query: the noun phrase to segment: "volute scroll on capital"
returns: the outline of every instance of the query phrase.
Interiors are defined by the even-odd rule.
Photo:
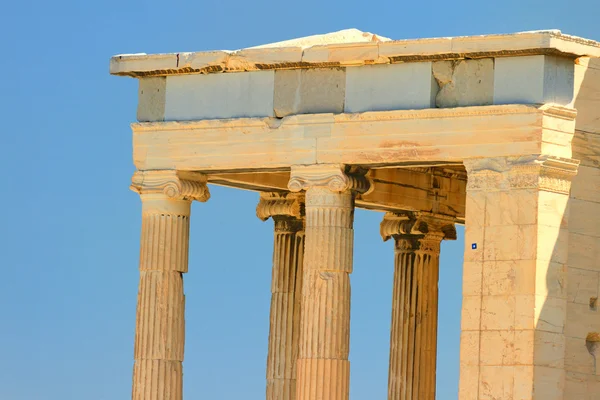
[[[256,215],[260,220],[265,221],[271,217],[288,217],[300,219],[304,216],[304,195],[299,193],[262,192],[260,194],[260,199],[256,209]]]
[[[373,190],[373,184],[367,175],[368,171],[340,164],[317,164],[305,166],[292,166],[288,189],[292,192],[297,192],[318,187],[327,189],[333,192],[342,192],[350,190],[362,194],[366,194]]]
[[[400,236],[429,237],[441,240],[456,240],[457,236],[453,218],[448,216],[441,215],[428,212],[413,212],[408,211],[399,213],[387,212],[384,217],[380,225],[380,233],[384,241],[388,241],[391,237]]]
[[[150,171],[136,171],[132,178],[132,182],[130,189],[142,195],[147,194],[165,194],[169,199],[194,201],[205,202],[210,198],[210,193],[207,184],[207,179],[204,174],[190,171],[160,170],[154,170]]]

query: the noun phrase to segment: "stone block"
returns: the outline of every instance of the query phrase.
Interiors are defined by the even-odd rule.
[[[486,211],[486,204],[489,193],[477,191],[469,191],[466,196],[466,227],[485,227]]]
[[[515,196],[511,196],[511,193],[506,191],[489,192],[487,195],[485,211],[485,226],[493,226],[514,225],[518,224],[518,209]]]
[[[567,262],[569,249],[568,246],[568,242],[569,230],[554,226],[537,225],[537,252],[536,256],[538,260],[548,260],[559,263],[566,264]]]
[[[514,354],[514,365],[534,365],[534,357],[535,349],[534,345],[536,332],[533,330],[514,330],[514,344],[513,348]]]
[[[139,79],[138,96],[137,121],[142,122],[151,122],[164,121],[165,113],[166,85],[166,77],[148,77]]]
[[[346,43],[342,46],[320,45],[316,45],[303,49],[302,61],[312,63],[340,63],[343,65],[360,65],[370,61],[376,61],[378,58],[378,51],[379,47],[377,42],[365,42],[352,44]]]
[[[600,169],[592,167],[580,165],[578,168],[577,174],[573,179],[571,186],[571,198],[579,200],[583,200],[591,202],[600,203]]]
[[[511,330],[515,329],[515,312],[516,300],[515,296],[481,296],[481,330]],[[463,304],[463,311],[465,308]]]
[[[587,348],[585,339],[578,338],[566,337],[565,340],[565,369],[568,371],[590,374],[595,374],[594,359],[590,353]]]
[[[568,240],[569,246],[568,261],[569,267],[571,267],[596,271],[600,271],[600,250],[600,237],[596,237],[577,233],[570,232]]]
[[[567,298],[567,267],[565,264],[553,262],[548,260],[537,260],[535,267],[535,294],[537,295],[554,297],[559,298]]]
[[[539,236],[537,233],[539,226],[537,225],[517,225],[517,251],[512,257],[518,259],[523,259],[528,260],[536,258],[536,253],[537,243]]]
[[[458,398],[461,400],[480,400],[478,393],[479,389],[479,377],[480,367],[468,365],[469,366],[461,366],[460,370],[459,385],[459,394]]]
[[[381,65],[371,65],[356,67],[347,67],[346,72],[346,90],[344,111],[348,113],[371,111],[381,111],[411,109],[422,109],[434,107],[433,97],[437,91],[437,85],[432,78],[431,69],[431,62],[406,63]]]
[[[545,56],[544,75],[544,99],[546,103],[552,103],[572,107],[574,103],[574,80],[575,70],[574,72],[575,63],[573,59],[564,57],[552,56]]]
[[[565,373],[564,369],[536,366],[534,370],[534,389],[535,399],[552,400],[565,400],[564,394],[565,382]]]
[[[594,133],[600,133],[600,72],[600,67],[597,60],[588,58],[588,63],[581,62],[585,59],[581,58],[576,61],[580,64],[575,66],[575,107],[578,111],[576,126],[578,130]],[[580,159],[579,155],[573,158]]]
[[[533,396],[534,376],[534,368],[531,364],[526,366],[515,366],[514,371],[513,399],[514,400],[531,400]]]
[[[506,260],[502,261],[485,261],[483,264],[483,276],[482,293],[485,295],[504,295],[527,294],[534,294],[535,288],[536,266],[535,260]]]
[[[535,394],[535,398],[538,398],[546,400],[565,400],[564,394],[565,386],[565,371],[561,368],[539,367],[535,367],[534,374],[534,382],[533,389]]]
[[[513,366],[482,366],[480,369],[479,400],[513,399],[513,391],[515,367]]]
[[[165,120],[191,120],[237,118],[252,117],[268,117],[273,116],[273,109],[274,71],[254,71],[256,72],[210,74],[186,75],[173,75],[167,77],[167,90],[165,114]]]
[[[588,334],[592,332],[600,332],[600,311],[598,308],[594,309],[590,308],[590,306],[585,304],[579,304],[571,302],[567,304],[567,315],[565,327],[565,335],[569,337],[585,340]]]
[[[484,250],[485,246],[484,235],[484,228],[475,226],[472,226],[467,222],[465,229],[465,242],[464,261],[482,262],[484,258]]]
[[[517,255],[519,246],[518,239],[519,226],[515,225],[508,226],[491,226],[485,228],[484,237],[484,261],[499,260],[511,260],[518,259]]]
[[[568,301],[570,302],[589,306],[591,298],[598,299],[599,293],[599,272],[576,268],[571,265],[568,269],[568,287],[567,291],[568,295]]]
[[[575,199],[571,199],[570,206],[569,231],[572,232],[595,237],[600,237],[600,203],[593,202]]]
[[[481,366],[490,366],[515,365],[515,331],[492,330],[490,331],[482,331],[480,334],[481,339],[479,360]]]
[[[585,130],[575,130],[575,131],[572,141],[572,155],[568,157],[580,160],[580,166],[585,166],[595,168],[600,168],[600,136],[598,133],[583,131]],[[600,132],[600,126],[593,129]],[[600,118],[596,117],[596,121],[600,121]],[[579,116],[576,121],[579,121]],[[598,102],[600,106],[600,99]],[[586,115],[584,114],[578,114],[579,115]],[[596,122],[599,125],[600,123]]]
[[[596,400],[597,398],[596,394],[600,392],[600,387],[597,391],[591,392],[588,391],[590,381],[597,377],[590,375],[567,370],[566,374],[565,389],[565,399],[588,400]]]
[[[544,191],[539,191],[538,219],[538,223],[542,225],[566,228],[568,227],[569,207],[569,196],[563,194]]]
[[[436,97],[436,106],[440,108],[489,105],[493,104],[494,78],[494,61],[491,57],[482,59],[449,61],[442,61],[433,63],[432,71],[435,78],[440,89]]]
[[[491,226],[529,224],[533,224],[537,223],[538,198],[539,190],[522,189],[524,190],[500,191],[487,193],[487,200],[485,212],[485,226]]]
[[[463,263],[463,286],[462,288],[464,296],[481,295],[482,291],[482,280],[483,262],[476,262],[468,261]],[[469,251],[468,249],[465,251]]]
[[[562,332],[558,333],[553,332],[539,331],[535,330],[535,334],[534,341],[531,348],[534,350],[534,365],[538,366],[564,369],[565,351],[565,338]]]
[[[481,333],[478,331],[462,331],[460,339],[460,365],[469,365],[476,366],[480,365],[480,337]]]
[[[463,296],[462,304],[461,325],[461,331],[477,331],[480,329],[482,298],[481,296]]]
[[[515,302],[514,325],[515,330],[531,330],[535,329],[535,308],[536,300],[534,295],[515,295]]]
[[[283,117],[295,114],[340,113],[344,112],[346,77],[346,72],[344,68],[330,68],[326,69],[312,69],[278,70],[275,73],[274,96],[274,112],[277,117]]]
[[[563,333],[565,326],[567,311],[567,304],[566,299],[540,295],[535,295],[535,315],[534,319],[535,323],[535,330],[540,331],[559,333]]]
[[[574,90],[574,62],[570,59],[553,56],[536,55],[534,56],[510,57],[500,57],[495,59],[494,88],[494,104],[516,104],[553,103],[565,106],[571,106],[573,102]]]

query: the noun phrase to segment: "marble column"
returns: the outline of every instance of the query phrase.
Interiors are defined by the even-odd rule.
[[[456,239],[456,232],[451,218],[424,212],[408,212],[403,214],[387,213],[381,224],[381,235],[384,240],[395,238],[395,264],[393,288],[388,393],[388,400],[435,400],[438,302],[438,288],[440,244],[443,239]]]
[[[299,352],[297,364],[296,400],[347,400],[349,396],[349,385],[350,367],[348,359],[349,351],[350,307],[350,276],[353,259],[353,222],[355,194],[366,192],[371,185],[362,172],[350,173],[350,169],[342,165],[293,166],[288,187],[294,193],[305,189],[306,213],[306,238],[304,259]]]
[[[209,197],[205,176],[194,173],[179,173],[175,171],[146,171],[134,173],[131,188],[140,194],[142,201],[142,219],[140,261],[140,280],[137,305],[132,400],[182,400],[182,364],[184,352],[184,307],[185,303],[182,274],[188,270],[189,225],[191,200],[206,201]]]
[[[264,221],[271,217],[274,222],[274,244],[271,295],[270,324],[266,375],[267,381],[266,400],[294,400],[296,396],[296,366],[300,329],[302,268],[304,249],[304,212],[303,195],[287,193],[262,193],[257,208],[257,217]]]

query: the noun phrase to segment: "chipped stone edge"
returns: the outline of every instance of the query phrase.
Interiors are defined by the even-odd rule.
[[[556,55],[574,58],[583,57],[600,57],[600,42],[563,34],[559,31],[538,31],[512,34],[489,35],[448,38],[414,39],[405,40],[318,45],[306,48],[298,47],[253,48],[236,51],[214,51],[185,53],[116,55],[110,59],[110,73],[114,75],[136,77],[184,74],[201,74],[225,72],[240,72],[260,70],[332,67],[455,59],[533,55]]]

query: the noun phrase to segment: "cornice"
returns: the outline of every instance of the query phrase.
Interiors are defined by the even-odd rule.
[[[573,58],[584,56],[600,57],[600,42],[563,34],[559,31],[538,31],[512,34],[488,35],[447,38],[432,38],[356,43],[341,43],[308,47],[269,47],[227,51],[190,52],[149,55],[145,54],[134,54],[116,55],[110,59],[110,73],[115,75],[135,77],[176,75],[181,74],[201,74],[282,69],[315,68],[439,60],[491,57],[499,57],[533,55],[556,55]]]
[[[194,200],[204,202],[210,198],[210,194],[206,183],[207,181],[206,176],[200,173],[184,171],[166,170],[153,170],[151,171],[136,171],[133,176],[130,188],[141,195],[152,194],[163,194],[172,199],[187,200]]]

